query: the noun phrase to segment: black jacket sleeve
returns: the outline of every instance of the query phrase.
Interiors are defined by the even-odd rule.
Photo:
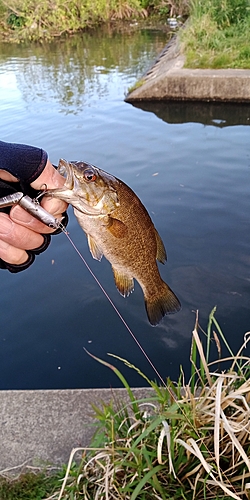
[[[43,149],[23,144],[8,143],[6,142],[0,141],[0,168],[9,172],[20,180],[30,184],[32,182],[41,174],[46,165],[48,158],[48,154]]]
[[[47,153],[42,149],[28,145],[11,143],[0,141],[0,169],[5,170],[15,176],[20,182],[7,182],[0,179],[0,198],[8,195],[14,192],[20,191],[34,199],[38,192],[31,188],[30,183],[34,181],[41,174],[45,167],[48,159]],[[7,269],[12,273],[16,273],[25,270],[33,263],[35,256],[46,250],[50,243],[51,236],[45,233],[43,244],[38,249],[27,251],[28,257],[27,261],[21,265],[15,265],[9,264],[0,259],[0,269]],[[63,222],[65,228],[68,222],[68,217],[65,211]],[[0,212],[9,213],[10,207],[0,208]],[[53,234],[58,234],[61,230],[56,230]]]

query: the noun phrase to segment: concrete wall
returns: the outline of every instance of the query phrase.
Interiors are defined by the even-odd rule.
[[[178,43],[177,39],[173,39],[165,48],[147,72],[140,80],[141,85],[133,90],[126,96],[125,101],[132,103],[137,101],[160,100],[213,101],[230,102],[250,102],[250,70],[238,69],[222,69],[218,70],[202,69],[190,69],[184,68],[185,60],[184,56],[179,53]]]
[[[0,470],[16,467],[26,462],[38,464],[46,463],[59,464],[67,463],[72,449],[76,447],[84,447],[88,446],[95,429],[93,415],[92,403],[101,406],[102,401],[108,403],[113,399],[128,402],[126,389],[80,389],[78,390],[40,390],[0,391],[0,427],[1,431],[0,448]],[[136,399],[145,398],[149,393],[150,389],[137,389],[133,389]]]

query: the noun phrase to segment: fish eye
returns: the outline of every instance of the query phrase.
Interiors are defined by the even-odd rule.
[[[95,181],[96,179],[96,175],[93,170],[89,168],[84,171],[84,177],[86,181],[91,182]]]

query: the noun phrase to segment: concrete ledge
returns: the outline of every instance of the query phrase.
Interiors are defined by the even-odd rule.
[[[93,416],[92,403],[101,406],[102,401],[108,403],[112,400],[128,403],[129,400],[125,389],[82,389],[78,390],[56,390],[0,391],[0,427],[1,431],[0,448],[0,470],[16,467],[27,461],[34,464],[50,463],[59,465],[67,462],[72,449],[76,447],[87,447],[95,430]],[[150,389],[137,388],[132,390],[138,399],[144,398],[149,395]]]
[[[178,100],[201,101],[242,102],[250,103],[250,70],[238,69],[223,69],[219,70],[201,69],[190,69],[184,68],[185,58],[179,52],[177,39],[168,44],[147,72],[141,79],[138,87],[133,90],[126,96],[125,101],[132,103],[137,101],[150,100]]]

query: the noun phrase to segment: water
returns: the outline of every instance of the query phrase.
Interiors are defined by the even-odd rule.
[[[166,34],[133,28],[126,33],[100,32],[81,35],[47,45],[0,45],[0,138],[7,141],[33,144],[48,150],[52,163],[57,163],[60,157],[88,161],[121,178],[135,190],[147,208],[166,246],[168,257],[167,266],[160,266],[162,276],[182,301],[182,312],[166,318],[158,327],[152,328],[147,322],[142,293],[138,284],[130,298],[123,299],[116,291],[109,263],[104,260],[100,263],[93,260],[88,250],[85,236],[70,210],[69,233],[163,377],[178,378],[180,363],[188,373],[191,334],[197,308],[202,326],[206,328],[208,313],[217,305],[217,318],[234,352],[241,346],[245,332],[250,329],[250,245],[249,194],[250,172],[250,106],[183,103],[150,103],[134,106],[124,103],[124,96],[128,88],[139,78],[166,43]],[[27,271],[14,275],[1,270],[0,331],[0,389],[74,388],[119,386],[119,382],[113,372],[88,356],[84,349],[116,365],[123,373],[131,385],[144,385],[144,380],[132,370],[106,354],[112,353],[130,361],[151,378],[157,377],[64,235],[52,237],[50,246]]]

